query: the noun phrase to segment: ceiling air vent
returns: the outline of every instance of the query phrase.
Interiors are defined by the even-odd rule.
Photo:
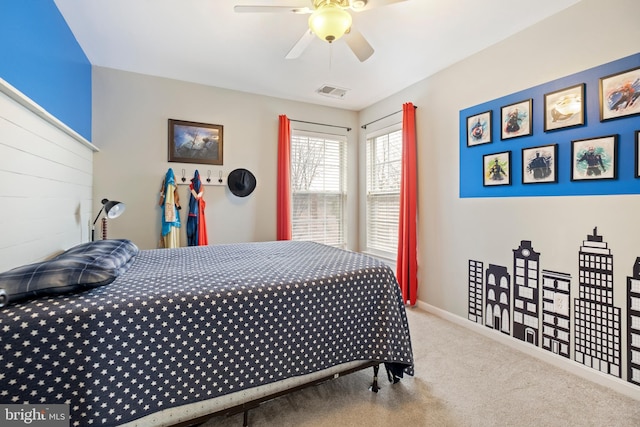
[[[339,99],[345,98],[344,97],[347,91],[347,89],[337,87],[328,85],[324,85],[320,88],[315,91],[321,95],[322,95]]]

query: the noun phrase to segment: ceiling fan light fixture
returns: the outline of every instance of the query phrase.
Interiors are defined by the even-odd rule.
[[[318,37],[330,43],[340,38],[350,29],[352,22],[352,17],[347,11],[334,3],[326,3],[315,10],[311,15],[309,19],[309,27]]]

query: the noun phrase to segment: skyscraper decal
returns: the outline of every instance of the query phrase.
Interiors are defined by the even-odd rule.
[[[575,361],[597,370],[621,378],[621,329],[620,308],[613,306],[613,257],[607,243],[603,241],[603,237],[598,235],[596,226],[592,235],[588,235],[579,250],[579,297],[575,299]]]
[[[517,248],[513,250],[513,283],[508,267],[477,260],[468,260],[468,316],[469,320],[544,349],[552,353],[612,376],[625,379],[630,383],[640,386],[640,256],[636,258],[631,274],[626,277],[626,307],[621,308],[614,305],[613,253],[595,227],[578,248],[578,284],[571,274],[543,269],[542,256],[533,249],[532,240],[522,240]]]
[[[566,358],[570,358],[571,338],[570,340],[571,314],[571,294],[570,290],[571,280],[571,276],[568,274],[546,270],[542,270],[542,340],[541,344],[542,348]]]
[[[540,254],[534,251],[531,245],[531,241],[523,240],[518,248],[513,250],[514,265],[513,269],[514,279],[513,291],[514,295],[513,312],[513,337],[532,344],[538,347],[539,323],[539,262]]]
[[[482,324],[483,320],[483,263],[479,261],[469,260],[469,266],[468,275],[469,279],[468,288],[468,319],[476,323]]]
[[[510,336],[510,276],[506,267],[490,264],[486,272],[485,319],[485,326],[499,331]]]
[[[627,349],[628,364],[627,365],[627,381],[640,386],[640,258],[636,258],[633,268],[633,276],[627,277]]]

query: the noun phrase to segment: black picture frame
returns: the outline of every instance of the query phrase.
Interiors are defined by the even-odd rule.
[[[617,156],[618,134],[575,140],[571,141],[571,181],[617,179]]]
[[[522,150],[522,184],[528,184],[553,183],[558,183],[557,163],[558,153],[558,144],[551,144],[547,145],[524,148]]]
[[[490,110],[467,117],[466,121],[467,143],[467,147],[485,144],[492,142],[492,111]]]
[[[635,178],[640,178],[640,130],[639,130],[635,132]]]
[[[544,95],[544,132],[585,125],[585,83],[579,84],[556,91],[548,93]]]
[[[214,165],[223,165],[223,126],[219,125],[181,120],[168,119],[168,162],[191,163]]]
[[[606,76],[599,79],[600,122],[604,121],[636,115],[640,114],[640,67],[632,69]]]
[[[505,152],[494,153],[483,155],[483,165],[482,169],[483,173],[483,186],[487,187],[492,186],[511,185],[511,151],[503,151]]]
[[[532,116],[533,112],[532,107],[533,101],[531,98],[501,107],[501,139],[503,140],[532,135]]]

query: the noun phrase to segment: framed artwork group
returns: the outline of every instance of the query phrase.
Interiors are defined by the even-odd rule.
[[[570,159],[558,159],[559,144],[555,142],[550,144],[521,147],[520,175],[522,184],[558,183],[558,165],[569,168],[571,181],[618,180],[618,149],[620,135],[598,135],[588,138],[572,139],[570,133],[563,144],[570,144]],[[514,139],[533,135],[534,99],[528,98],[501,106],[495,118],[493,109],[466,116],[466,149],[493,143],[493,132],[499,132],[501,141],[510,143]],[[603,122],[640,114],[640,67],[598,78],[599,120]],[[541,109],[544,133],[557,132],[586,125],[586,82],[543,93]],[[486,149],[482,150],[482,182],[484,187],[509,185],[513,183],[512,168],[512,150],[505,150],[501,149],[487,154]],[[634,136],[634,178],[640,178],[640,130],[636,130]]]

